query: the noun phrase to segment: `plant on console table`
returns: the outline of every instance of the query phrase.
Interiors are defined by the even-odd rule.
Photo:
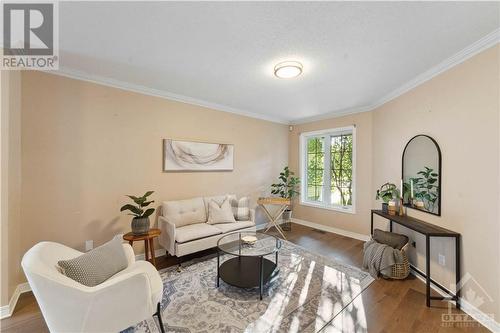
[[[294,176],[294,172],[289,170],[287,165],[280,174],[278,178],[280,182],[271,185],[272,188],[271,193],[275,195],[279,195],[281,198],[285,198],[291,200],[300,194],[298,187],[300,183],[300,179]],[[290,221],[292,212],[292,207],[291,204],[283,214],[283,220]]]
[[[399,190],[398,190],[396,185],[392,183],[385,183],[377,190],[376,195],[376,200],[380,200],[381,199],[383,201],[382,206],[382,211],[386,213],[388,213],[388,207],[390,202],[394,207],[396,204],[396,202],[399,198]]]
[[[136,204],[126,204],[121,207],[120,211],[130,211],[129,215],[134,216],[131,223],[131,227],[133,235],[140,235],[148,233],[150,227],[150,223],[149,216],[153,214],[155,210],[154,208],[145,208],[155,201],[148,201],[147,198],[148,197],[155,192],[149,191],[142,196],[138,197],[131,195],[126,195]]]

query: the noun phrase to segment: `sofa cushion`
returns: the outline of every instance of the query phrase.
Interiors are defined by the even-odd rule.
[[[229,200],[230,199],[225,199],[221,205],[213,200],[209,203],[209,211],[207,224],[229,223],[236,222],[233,213]]]
[[[225,194],[226,195],[221,195],[205,197],[203,199],[205,207],[206,215],[208,219],[209,211],[209,204],[212,200],[216,202],[220,206],[229,195]]]
[[[178,243],[182,243],[211,236],[222,233],[223,232],[219,229],[213,226],[206,223],[199,223],[197,224],[193,224],[181,227],[176,229],[175,239]]]
[[[252,227],[256,224],[252,221],[238,221],[234,223],[228,223],[218,224],[213,227],[215,227],[221,231],[222,233],[226,233],[237,230]]]
[[[180,227],[193,224],[202,223],[207,222],[207,215],[205,209],[203,198],[200,197],[191,199],[184,200],[163,202],[162,209],[162,215],[169,221],[175,224],[176,227]]]
[[[234,195],[229,195],[228,197],[230,201],[233,213],[234,216],[237,221],[248,221],[250,218],[249,197],[242,197],[239,199]]]

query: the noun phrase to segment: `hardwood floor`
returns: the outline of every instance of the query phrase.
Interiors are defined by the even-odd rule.
[[[397,332],[435,332],[439,333],[452,332],[490,332],[476,322],[469,322],[466,327],[461,327],[460,323],[449,326],[443,324],[442,315],[448,313],[448,302],[433,301],[432,308],[427,308],[425,304],[425,284],[411,275],[408,279],[400,281],[376,280],[367,288],[328,325],[324,332],[328,333],[339,332],[378,332],[382,333]],[[309,228],[301,225],[293,224],[292,231],[286,233],[288,240],[312,251],[351,265],[358,267],[362,266],[363,250],[363,242],[350,238]],[[32,293],[24,293],[20,298],[14,313],[12,317],[1,321],[0,325],[1,331],[6,333],[23,332],[48,332],[47,328]],[[177,264],[177,259],[170,257],[157,258],[157,264],[160,269]],[[184,259],[188,260],[196,256],[202,256],[214,251],[209,250]],[[451,313],[464,313],[452,308]]]

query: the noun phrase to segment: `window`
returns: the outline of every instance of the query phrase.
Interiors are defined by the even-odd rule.
[[[302,188],[301,195],[301,204],[317,207],[337,210],[354,213],[355,199],[355,126],[305,133],[301,134],[300,138],[301,174],[301,184]]]

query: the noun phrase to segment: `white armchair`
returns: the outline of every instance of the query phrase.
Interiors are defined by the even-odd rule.
[[[123,244],[128,261],[128,267],[95,287],[87,287],[63,275],[57,268],[57,262],[77,257],[83,253],[58,243],[48,242],[40,242],[26,252],[22,260],[22,266],[48,327],[51,332],[118,332],[138,323],[154,315],[158,317],[160,329],[164,332],[161,314],[160,303],[163,291],[163,286],[161,278],[154,266],[145,261],[135,261],[135,255],[130,245]]]

